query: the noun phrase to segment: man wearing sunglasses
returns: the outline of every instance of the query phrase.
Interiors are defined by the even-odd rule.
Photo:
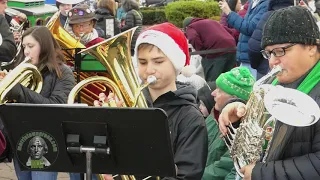
[[[70,25],[66,28],[69,32],[72,35],[76,38],[80,40],[80,42],[86,46],[87,47],[89,47],[103,41],[104,39],[100,37],[99,36],[97,30],[94,28],[96,23],[95,14],[89,7],[88,5],[84,4],[78,4],[68,12],[69,24]]]
[[[279,9],[272,13],[264,28],[262,40],[263,56],[269,60],[270,69],[278,64],[283,69],[271,83],[285,87],[299,90],[314,99],[319,107],[320,101],[320,64],[319,60],[320,56],[320,34],[319,29],[312,15],[307,9],[297,6]],[[244,175],[243,180],[299,180],[297,179],[311,180],[320,179],[320,120],[313,125],[302,127],[296,127],[285,124],[277,120],[273,133],[268,155],[265,163],[259,162],[255,162],[242,168],[241,171]],[[226,136],[229,122],[236,122],[245,114],[246,108],[244,104],[239,102],[232,102],[225,107],[222,111],[219,118],[219,127],[222,134]],[[282,112],[287,116],[293,112]]]

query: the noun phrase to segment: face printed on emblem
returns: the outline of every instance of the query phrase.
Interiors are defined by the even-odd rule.
[[[35,167],[33,166],[38,166],[38,168],[40,168],[44,166],[49,166],[52,164],[43,156],[48,153],[48,147],[46,143],[43,138],[42,138],[38,136],[34,136],[29,142],[28,149],[28,153],[30,156],[26,164],[28,166]]]

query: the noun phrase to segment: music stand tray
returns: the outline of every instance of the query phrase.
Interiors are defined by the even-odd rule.
[[[0,116],[6,128],[12,148],[22,170],[37,171],[73,172],[80,173],[87,172],[86,161],[87,156],[85,152],[92,151],[91,168],[93,174],[117,174],[147,176],[152,176],[175,177],[176,175],[169,129],[166,115],[163,110],[155,108],[113,108],[65,105],[47,105],[25,104],[5,104],[0,106]]]

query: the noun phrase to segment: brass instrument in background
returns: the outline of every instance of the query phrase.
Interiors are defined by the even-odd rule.
[[[29,88],[34,91],[38,93],[40,93],[41,89],[42,89],[43,81],[41,73],[38,71],[37,67],[33,65],[29,62],[32,60],[28,57],[27,56],[23,62],[22,62],[5,76],[0,82],[0,104],[5,103],[7,100],[7,95],[10,90],[17,84],[20,83],[24,86]]]
[[[131,43],[131,38],[136,28],[133,28],[109,39],[97,44],[96,45],[82,51],[84,53],[88,53],[98,58],[101,62],[107,69],[111,76],[111,79],[105,77],[97,76],[91,77],[82,81],[75,86],[70,93],[68,99],[68,104],[73,104],[76,96],[79,91],[84,87],[94,82],[99,82],[104,84],[110,88],[117,98],[124,101],[126,107],[133,107],[146,108],[148,107],[145,98],[141,93],[142,89],[146,87],[151,83],[155,82],[156,80],[155,76],[150,76],[147,83],[141,86],[138,80],[138,78],[134,69],[131,57],[130,47]],[[135,180],[135,177],[131,175],[120,175],[122,180]],[[108,106],[115,107],[115,103],[110,103]],[[102,174],[99,178],[103,179]],[[144,179],[151,178],[148,177]]]
[[[294,126],[308,126],[319,120],[320,114],[319,106],[317,104],[311,97],[297,90],[293,89],[285,88],[281,86],[274,86],[270,84],[264,84],[274,79],[276,75],[282,71],[281,66],[275,66],[269,73],[260,79],[254,84],[252,92],[246,105],[247,110],[245,116],[241,120],[240,126],[236,129],[230,124],[228,128],[228,133],[224,138],[226,145],[229,149],[231,158],[233,159],[235,168],[241,177],[245,176],[240,171],[241,168],[252,163],[259,161],[266,162],[272,139],[275,125],[278,120],[284,123]],[[297,116],[302,118],[306,122],[300,122],[300,124],[296,124],[293,121]],[[303,106],[306,106],[305,102],[309,102],[307,106],[311,108],[311,111]]]
[[[61,48],[66,49],[71,49],[63,51],[65,59],[71,64],[74,65],[69,61],[75,56],[75,52],[74,48],[81,48],[85,49],[86,47],[79,41],[81,40],[77,40],[68,32],[60,25],[60,11],[57,11],[48,22],[46,26],[50,31],[61,47]],[[86,103],[92,105],[93,101],[97,99],[98,99],[98,95],[92,92],[92,88],[100,92],[104,92],[107,90],[105,86],[103,84],[99,83],[95,83],[90,85],[90,87],[83,88],[81,92],[80,91],[81,97],[81,101]],[[81,72],[80,72],[80,80],[83,80],[89,77],[97,75],[95,74],[97,73]],[[76,73],[73,74],[76,76]]]
[[[139,93],[140,84],[132,62],[130,48],[131,38],[136,28],[131,29],[126,31],[109,39],[95,45],[89,48],[80,52],[87,53],[97,58],[106,68],[112,79],[118,87],[122,93],[125,102],[128,107],[133,107],[137,96],[135,95]],[[144,96],[141,95],[137,103],[139,107],[147,107]]]
[[[61,47],[66,49],[81,48],[87,48],[78,40],[77,40],[60,25],[60,11],[59,11],[54,14],[46,25],[46,26],[50,31]],[[72,56],[76,55],[75,54],[74,50],[70,50],[70,55]]]

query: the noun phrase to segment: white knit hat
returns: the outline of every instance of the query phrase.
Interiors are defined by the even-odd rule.
[[[172,24],[170,23],[164,23],[155,25],[147,29],[138,36],[135,47],[135,53],[137,53],[139,45],[145,43],[151,44],[159,48],[170,60],[173,64],[176,70],[177,74],[179,74],[184,66],[190,64],[190,59],[188,45],[187,40],[183,32]]]
[[[177,76],[177,81],[190,84],[191,85],[195,87],[197,91],[198,90],[200,89],[204,86],[208,86],[207,82],[201,77],[199,75],[195,74],[196,70],[197,69],[193,66],[189,65],[190,66],[185,66],[182,70],[181,74]]]

